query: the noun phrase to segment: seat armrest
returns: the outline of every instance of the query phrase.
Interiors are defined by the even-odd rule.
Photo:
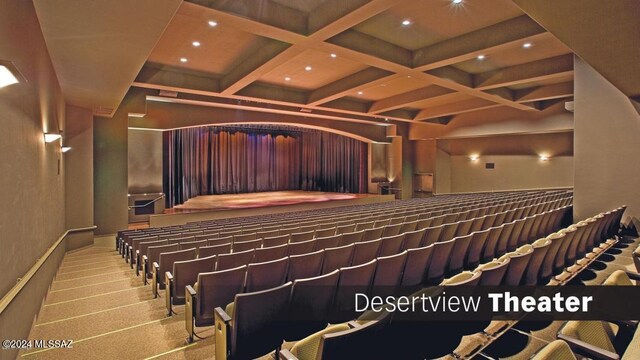
[[[196,296],[196,292],[191,285],[187,285],[185,288],[186,293],[192,297],[193,298],[197,297]]]
[[[640,273],[638,273],[630,271],[625,271],[626,275],[631,279],[633,280],[640,281]]]
[[[160,268],[158,263],[157,262],[153,262],[152,266],[154,267],[152,268],[156,270],[154,271],[159,271],[159,267]]]
[[[298,358],[293,355],[290,351],[286,349],[282,349],[279,353],[279,360],[298,360]]]
[[[173,281],[173,277],[172,273],[167,271],[166,273],[165,271],[165,278],[167,282],[169,282]]]
[[[347,323],[347,324],[351,329],[359,327],[360,325],[357,321],[353,320],[352,320]]]
[[[594,346],[590,344],[567,335],[561,334],[557,334],[558,339],[563,340],[568,343],[571,349],[575,352],[581,355],[595,359],[610,360],[619,360],[619,355],[614,353]]]
[[[143,255],[142,258],[142,260],[145,264],[148,260],[147,255]]]
[[[231,321],[231,317],[220,307],[216,307],[214,310],[214,313],[215,317],[221,319],[224,323],[228,323]]]

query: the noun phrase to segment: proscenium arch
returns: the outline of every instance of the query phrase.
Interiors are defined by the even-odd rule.
[[[279,125],[309,129],[323,131],[347,137],[367,143],[380,143],[378,142],[359,135],[326,127],[310,125],[306,124],[290,123],[275,124],[270,122],[261,122],[253,121],[251,122],[238,122],[216,123],[188,126],[172,128],[162,129],[141,128],[135,127],[129,127],[129,129],[136,130],[170,131],[175,130],[191,128],[218,126],[231,126],[254,125],[261,125],[266,124],[275,125]]]

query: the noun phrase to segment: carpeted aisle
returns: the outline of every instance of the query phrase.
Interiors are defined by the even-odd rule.
[[[144,286],[141,278],[136,275],[113,248],[93,246],[66,255],[59,269],[29,338],[49,340],[73,340],[73,349],[31,349],[22,351],[18,358],[25,359],[143,359],[152,358],[175,359],[201,359],[214,357],[213,327],[198,329],[198,335],[206,338],[187,345],[184,323],[184,305],[173,308],[179,314],[167,318],[163,294],[158,299],[154,299],[149,285]]]

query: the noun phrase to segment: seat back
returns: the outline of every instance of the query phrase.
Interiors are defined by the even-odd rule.
[[[369,321],[359,325],[354,328],[338,332],[329,333],[322,335],[316,359],[323,360],[364,359],[373,359],[380,358],[381,354],[387,351],[389,346],[385,338],[385,330],[388,326],[392,318],[392,314],[388,312],[384,311],[375,320]]]
[[[374,224],[374,221],[368,221],[366,222],[358,222],[354,231],[357,232],[373,228]]]
[[[547,239],[550,240],[549,250],[548,250],[542,263],[538,279],[538,285],[545,285],[550,280],[553,275],[554,266],[556,257],[563,242],[564,234],[558,233],[554,233],[547,236]]]
[[[416,248],[407,250],[407,257],[402,279],[401,286],[402,292],[412,291],[418,288],[421,288],[425,277],[425,272],[431,259],[434,248],[434,244],[424,247]]]
[[[280,235],[280,233],[279,229],[267,230],[263,229],[262,231],[257,231],[256,234],[256,238],[263,238],[261,239],[275,237]]]
[[[426,228],[426,231],[422,241],[421,246],[428,246],[436,242],[440,238],[440,234],[441,234],[444,227],[442,226],[431,226],[433,227]]]
[[[267,237],[262,238],[262,246],[265,247],[270,247],[282,245],[288,243],[290,235],[284,234],[286,235],[279,235]]]
[[[547,345],[532,357],[532,360],[577,360],[571,349],[567,343],[561,340],[555,340]]]
[[[392,225],[387,225],[384,229],[384,230],[382,234],[383,237],[393,236],[399,234],[401,229],[403,225],[403,223],[400,223]]]
[[[258,248],[262,246],[262,239],[255,239],[257,240],[252,240],[239,242],[235,242],[232,244],[233,252],[241,252]]]
[[[293,282],[287,325],[284,338],[287,342],[301,339],[326,327],[329,320],[330,312],[332,308],[340,272],[338,269],[327,274],[319,276],[298,279]]]
[[[245,292],[253,292],[267,289],[278,286],[285,283],[287,277],[289,261],[289,257],[284,257],[279,259],[271,261],[255,263],[255,262],[248,265],[245,284]]]
[[[179,243],[179,249],[182,250],[194,248],[197,252],[198,251],[200,247],[206,246],[207,242],[207,240],[197,240],[199,241],[195,241],[183,242]]]
[[[568,321],[561,329],[559,333],[566,336],[582,341],[598,348],[606,350],[615,354],[616,350],[613,344],[613,332],[610,325],[606,324],[601,321],[596,321],[579,320],[575,321]]]
[[[425,228],[405,233],[405,237],[403,241],[402,248],[403,250],[420,247],[427,230],[426,228]]]
[[[455,275],[463,270],[465,265],[465,260],[473,234],[466,235],[454,238],[455,242],[450,255],[450,259],[447,270],[447,273],[451,275]]]
[[[403,270],[406,262],[408,251],[403,251],[403,252],[388,256],[382,256],[377,258],[377,265],[372,284],[372,295],[385,297],[396,294],[399,289],[401,283]]]
[[[202,247],[200,248],[198,252],[199,253],[199,257],[208,257],[216,255],[227,254],[231,253],[231,243],[226,243],[228,244],[224,244]]]
[[[339,246],[342,246],[351,244],[362,241],[364,234],[364,230],[360,230],[355,232],[342,234],[342,236],[340,240]]]
[[[199,273],[211,272],[215,270],[216,256],[211,256],[192,260],[178,261],[174,262],[172,272],[173,277],[172,296],[172,302],[174,305],[183,304],[185,297],[185,287],[189,285],[193,286],[197,280]],[[164,279],[164,273],[160,276]]]
[[[512,221],[511,223],[507,223],[502,225],[502,230],[496,244],[496,248],[495,257],[499,257],[507,253],[508,243],[515,225]]]
[[[253,262],[265,262],[274,260],[282,258],[288,256],[288,252],[289,244],[285,244],[276,246],[269,247],[259,248],[255,250]]]
[[[237,359],[253,359],[266,354],[280,347],[284,337],[284,321],[286,317],[293,283],[289,282],[280,286],[266,290],[256,292],[240,294],[235,296],[230,337],[230,357]]]
[[[341,234],[354,232],[356,227],[356,225],[355,223],[351,223],[345,225],[337,226],[336,230],[336,234]]]
[[[380,240],[382,240],[378,256],[388,256],[396,254],[400,252],[406,235],[402,233],[400,234],[388,237],[384,237]]]
[[[223,236],[221,237],[217,237],[212,239],[208,239],[207,242],[207,246],[212,246],[226,244],[231,244],[233,241],[233,236]]]
[[[240,252],[236,252],[229,254],[222,254],[218,256],[216,270],[220,271],[221,270],[236,268],[243,265],[248,265],[253,259],[255,251],[254,249],[244,251]]]
[[[323,249],[325,252],[322,270],[322,274],[328,273],[340,268],[350,266],[353,252],[355,245],[353,244],[343,246]]]
[[[480,281],[480,285],[491,286],[499,286],[502,282],[510,261],[508,257],[502,260],[495,260],[477,267],[482,273]]]
[[[320,275],[322,271],[322,266],[324,258],[324,250],[318,250],[318,251],[297,255],[291,255],[289,258],[289,265],[287,281],[314,277]]]
[[[317,239],[314,239],[305,241],[301,242],[293,243],[288,244],[288,255],[296,255],[308,253],[314,251],[317,247]]]
[[[306,241],[310,240],[314,238],[314,232],[312,229],[311,231],[301,232],[292,233],[290,236],[290,240],[288,240],[292,243]]]
[[[509,264],[502,283],[507,286],[516,286],[520,284],[521,280],[533,254],[533,247],[530,245],[525,245],[519,249],[519,251],[506,254],[510,259]]]
[[[333,323],[351,320],[356,316],[355,293],[368,294],[373,278],[377,263],[376,259],[371,261],[360,265],[340,268],[340,274],[337,288],[334,300],[333,312],[329,322]]]
[[[379,239],[382,237],[383,232],[386,228],[382,226],[378,227],[375,227],[370,229],[364,230],[364,232],[363,237],[361,241],[369,241]]]
[[[338,234],[332,236],[316,238],[316,249],[324,249],[338,246],[341,240],[342,234]]]
[[[159,262],[159,257],[161,253],[170,252],[175,252],[179,250],[179,246],[176,242],[176,244],[171,244],[156,246],[149,246],[147,249],[147,257],[149,266],[147,268],[148,272],[146,273],[151,276],[152,270],[152,264],[155,262]]]
[[[199,274],[197,280],[196,292],[197,296],[196,307],[194,314],[196,326],[209,325],[213,323],[214,317],[214,309],[217,307],[223,307],[232,302],[236,294],[241,293],[244,287],[244,283],[247,266],[245,265],[236,268]]]
[[[392,221],[395,220],[397,221],[396,218],[392,219],[386,219],[382,218],[384,219],[379,219],[374,221],[373,228],[383,227],[391,224]],[[402,222],[403,218],[400,218],[399,221]]]
[[[500,226],[501,227],[493,227],[489,229],[489,232],[485,241],[483,252],[481,259],[482,262],[487,262],[491,260],[496,257],[496,246],[504,227]]]
[[[411,221],[403,222],[399,232],[401,234],[408,232],[415,231],[417,227],[418,223],[418,220],[415,220]]]
[[[428,268],[426,279],[427,284],[437,285],[444,279],[447,266],[450,259],[451,252],[456,241],[456,239],[452,239],[447,241],[437,242],[434,245],[433,255]]]
[[[331,236],[335,235],[336,233],[336,227],[328,227],[330,228],[319,229],[315,231],[314,236],[316,238]]]
[[[158,284],[161,290],[165,288],[165,273],[173,270],[173,266],[176,261],[182,261],[191,260],[196,258],[196,248],[187,249],[171,252],[164,252],[160,254],[158,262],[159,266],[159,270],[157,274],[158,278]]]
[[[363,242],[358,242],[354,244],[354,248],[353,257],[351,263],[352,267],[353,266],[359,265],[370,261],[377,257],[379,252],[380,247],[382,243],[381,239],[374,240]]]
[[[489,229],[479,231],[471,233],[471,239],[468,250],[467,255],[465,262],[465,269],[469,270],[471,269],[475,269],[481,261],[484,247],[487,238],[491,230]]]
[[[550,247],[551,241],[547,239],[539,239],[531,245],[533,249],[533,252],[524,273],[521,283],[526,286],[533,286],[538,284],[538,275],[539,275],[541,266],[546,254]],[[520,248],[517,250],[520,251]],[[524,245],[525,247],[528,245]]]
[[[439,238],[438,241],[447,241],[453,239],[457,230],[459,223],[455,222],[453,223],[442,224],[442,230]]]

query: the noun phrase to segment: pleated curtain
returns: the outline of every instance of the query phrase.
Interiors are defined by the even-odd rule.
[[[227,194],[291,190],[361,193],[367,191],[367,144],[351,138],[319,131],[298,131],[251,128],[197,127],[164,132],[164,191],[167,196],[167,207],[172,207],[198,195]]]

